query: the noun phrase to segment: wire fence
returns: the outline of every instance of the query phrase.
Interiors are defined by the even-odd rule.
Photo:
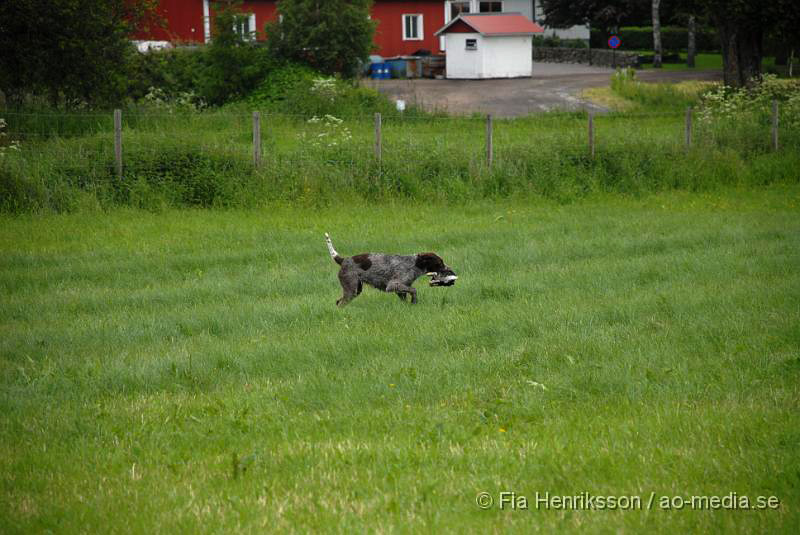
[[[766,183],[775,180],[799,180],[797,158],[800,136],[791,116],[783,127],[779,106],[773,106],[769,113],[723,121],[710,121],[690,109],[680,112],[632,114],[551,113],[510,119],[490,116],[454,116],[414,113],[365,114],[345,116],[266,113],[262,111],[234,112],[180,112],[46,113],[1,112],[5,125],[0,143],[0,211],[72,210],[86,203],[155,207],[167,205],[247,205],[260,200],[324,199],[341,192],[373,198],[390,197],[459,199],[530,193],[566,200],[591,191],[644,192],[667,188],[703,189],[723,184]]]
[[[4,154],[26,160],[33,166],[39,156],[50,155],[68,167],[112,165],[121,178],[136,159],[149,161],[190,149],[195,153],[229,157],[241,164],[248,162],[255,168],[286,159],[330,161],[347,166],[391,160],[427,159],[432,155],[488,167],[522,157],[544,152],[595,158],[644,145],[674,152],[709,146],[753,147],[763,150],[778,150],[781,146],[780,113],[776,102],[768,119],[749,123],[733,132],[727,127],[699,124],[695,112],[631,114],[626,115],[581,113],[547,114],[517,119],[496,118],[491,116],[449,117],[398,114],[390,116],[372,115],[308,117],[300,114],[238,113],[115,112],[111,113],[41,113],[1,112],[7,123]]]

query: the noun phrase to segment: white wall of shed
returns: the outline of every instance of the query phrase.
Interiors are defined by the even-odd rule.
[[[483,70],[484,60],[484,43],[485,39],[478,33],[445,33],[447,51],[446,62],[446,77],[456,79],[468,79],[481,78],[480,74]],[[477,50],[466,50],[466,39],[475,39],[477,43]]]
[[[527,36],[485,37],[477,33],[449,33],[445,35],[447,42],[446,77],[450,79],[511,78],[518,77],[528,77],[532,75],[532,38]],[[477,50],[466,50],[466,39],[475,39],[477,44]]]
[[[532,73],[532,36],[515,36],[501,37],[484,37],[484,50],[483,57],[484,67],[481,78],[501,78],[530,77]]]

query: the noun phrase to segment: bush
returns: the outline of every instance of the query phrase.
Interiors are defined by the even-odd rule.
[[[128,69],[128,75],[129,85],[128,94],[131,99],[135,101],[142,99],[155,87],[163,92],[168,98],[183,92],[198,91],[197,83],[202,77],[207,64],[206,47],[192,47],[150,51],[146,53],[137,53],[132,56]]]
[[[709,128],[718,128],[731,136],[732,132],[768,124],[772,113],[772,102],[776,100],[780,102],[781,126],[790,129],[800,129],[800,80],[790,79],[778,79],[776,75],[764,74],[759,82],[750,87],[736,89],[720,85],[703,95],[699,116],[700,123]]]
[[[214,20],[214,37],[210,45],[201,47],[136,53],[129,64],[129,95],[135,102],[155,93],[160,101],[165,102],[190,99],[197,105],[201,102],[216,106],[243,98],[255,89],[268,72],[275,68],[276,64],[267,48],[254,42],[245,41],[234,29],[239,14],[235,10],[235,4],[224,3],[216,14]]]
[[[337,74],[347,78],[355,77],[374,46],[373,39],[376,23],[370,19],[370,0],[327,0],[323,2],[316,0],[280,0],[277,7],[282,18],[268,24],[266,28],[268,44],[275,58],[306,64],[319,71],[330,75]]]
[[[552,47],[559,48],[557,47],[568,48],[588,48],[588,44],[586,40],[578,39],[562,39],[556,35],[552,35],[550,36],[533,36],[533,46]]]
[[[273,112],[301,115],[308,118],[330,115],[340,117],[379,112],[387,116],[396,116],[398,112],[392,102],[375,90],[357,86],[350,82],[334,77],[325,76],[304,65],[289,63],[270,71],[246,100],[250,107]],[[413,106],[409,106],[403,116],[416,116],[425,113]]]

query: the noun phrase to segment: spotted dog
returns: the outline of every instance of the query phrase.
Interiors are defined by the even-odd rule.
[[[343,290],[343,296],[335,302],[340,306],[344,306],[361,293],[364,283],[382,291],[397,293],[401,300],[406,300],[407,295],[411,295],[411,304],[417,303],[417,290],[412,286],[416,279],[424,275],[432,277],[428,283],[432,286],[452,286],[458,278],[452,269],[436,254],[429,252],[412,255],[398,255],[378,253],[365,253],[349,257],[341,257],[335,249],[328,234],[325,232],[325,239],[331,258],[341,266],[338,276]]]

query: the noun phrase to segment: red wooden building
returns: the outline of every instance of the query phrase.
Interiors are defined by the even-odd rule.
[[[370,17],[378,22],[375,35],[376,53],[386,57],[411,54],[421,49],[427,50],[434,54],[441,53],[442,42],[433,34],[445,24],[449,9],[453,9],[451,5],[465,3],[439,0],[375,0]],[[213,14],[213,3],[208,0],[160,0],[158,10],[166,23],[166,28],[154,28],[140,32],[133,37],[140,41],[158,41],[176,44],[205,43],[210,40],[210,18]],[[247,17],[239,30],[251,39],[265,40],[264,25],[277,16],[276,0],[250,0],[242,2],[241,10]]]

